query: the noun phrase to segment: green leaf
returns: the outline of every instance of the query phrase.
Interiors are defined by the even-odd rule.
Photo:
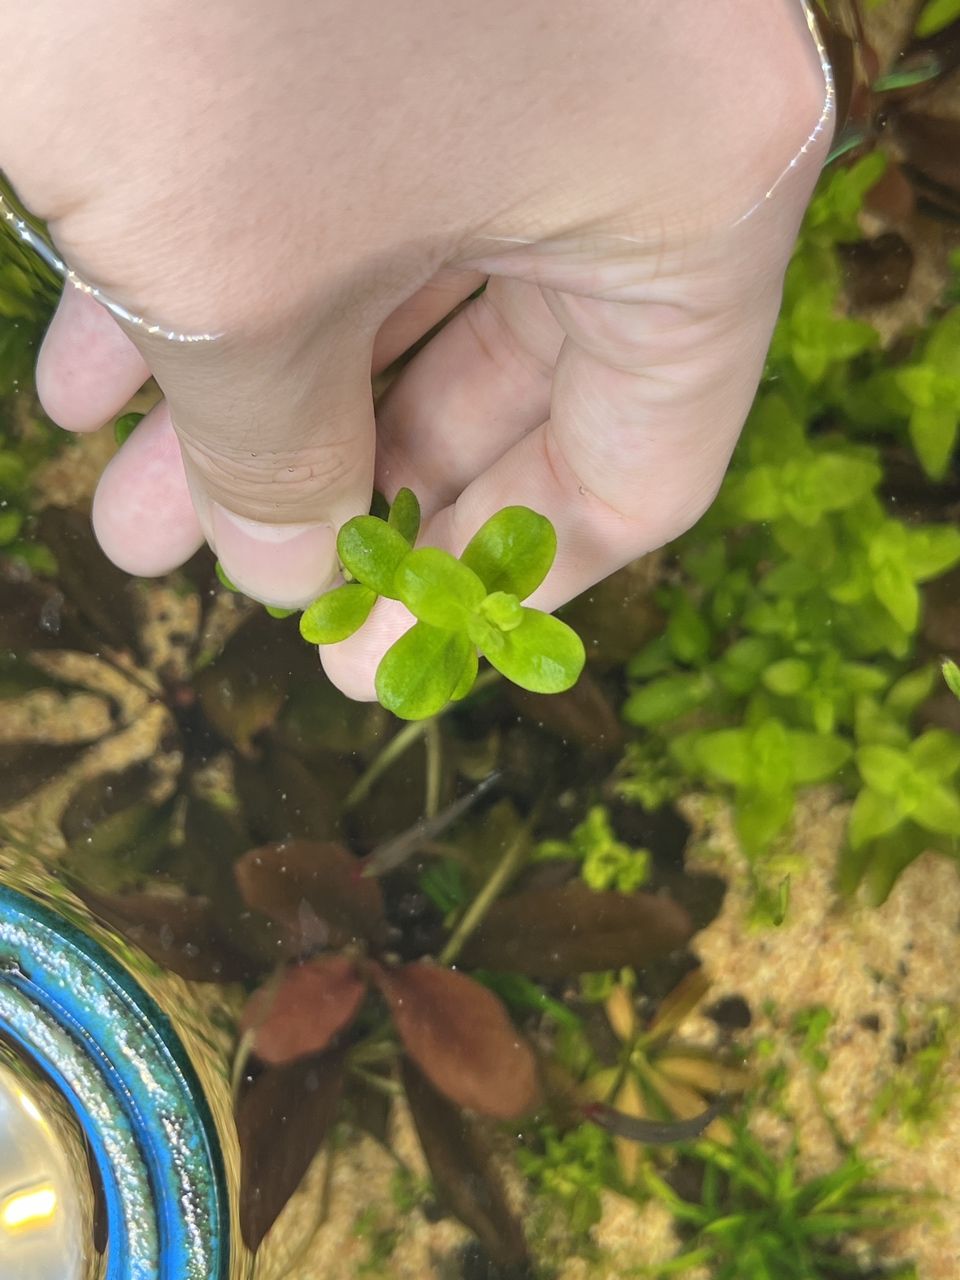
[[[356,632],[366,620],[377,598],[376,592],[358,583],[350,583],[325,593],[307,607],[300,619],[300,632],[305,641],[311,644],[322,645],[338,643]]]
[[[141,413],[132,412],[123,415],[117,419],[114,425],[114,437],[117,445],[121,447],[133,433],[145,415]]]
[[[481,579],[488,593],[500,591],[511,593],[522,600],[529,596],[544,580],[553,562],[556,552],[556,532],[547,518],[524,506],[506,507],[489,519],[470,540],[460,560]]]
[[[636,679],[645,679],[670,669],[674,664],[665,635],[661,634],[651,641],[637,654],[627,664],[627,674]]]
[[[702,615],[695,607],[692,601],[685,596],[679,596],[674,604],[666,630],[667,641],[674,656],[679,662],[691,665],[702,663],[708,655],[710,644],[710,631]]]
[[[400,718],[412,720],[423,719],[439,713],[462,683],[471,645],[465,634],[437,629],[423,622],[418,622],[392,645],[379,664],[375,679],[377,696],[382,705]]]
[[[960,530],[953,526],[942,524],[906,529],[905,558],[910,571],[916,580],[924,581],[940,575],[960,562]]]
[[[930,729],[910,743],[909,754],[911,762],[927,776],[938,782],[947,782],[960,768],[960,735],[941,729]]]
[[[624,705],[623,716],[629,723],[645,727],[652,727],[672,721],[694,709],[707,700],[713,691],[713,681],[704,673],[686,673],[688,674],[666,676],[655,680],[633,691]]]
[[[929,56],[925,61],[899,71],[895,70],[879,76],[870,84],[872,93],[879,94],[901,89],[909,89],[936,79],[943,73],[939,60],[935,57]]]
[[[883,605],[901,628],[911,634],[917,629],[919,614],[919,593],[911,576],[902,565],[888,561],[880,566],[873,580],[873,588],[877,598]]]
[[[954,787],[943,784],[934,784],[924,788],[920,803],[913,815],[915,821],[928,831],[949,836],[960,836],[960,797]]]
[[[763,673],[763,683],[772,692],[780,696],[791,697],[805,689],[811,682],[812,672],[809,664],[801,659],[793,658],[785,658],[770,665]]]
[[[751,775],[751,735],[745,729],[727,729],[701,735],[696,744],[696,757],[706,772],[718,780],[738,786],[746,786]]]
[[[789,790],[794,779],[793,768],[791,735],[778,719],[769,716],[752,732],[751,749],[752,781],[757,790],[771,795]]]
[[[957,407],[946,405],[934,405],[929,407],[916,407],[911,414],[909,422],[910,438],[925,473],[934,481],[942,481],[946,475],[956,441],[960,418]]]
[[[747,854],[761,853],[789,822],[793,814],[794,794],[788,789],[782,791],[754,792],[740,793],[737,798],[735,816],[735,825]]]
[[[390,509],[387,522],[389,526],[397,531],[411,547],[415,544],[419,532],[421,520],[421,508],[415,495],[409,488],[402,488],[398,492]]]
[[[960,0],[927,0],[920,12],[915,25],[915,34],[922,39],[936,34],[960,18]]]
[[[894,830],[905,817],[896,795],[882,794],[868,787],[860,791],[854,802],[849,819],[848,836],[851,847],[855,850],[860,849],[869,842]]]
[[[27,479],[28,469],[24,459],[11,451],[7,450],[0,452],[0,494],[11,496],[18,494],[24,489]]]
[[[757,466],[740,476],[732,476],[725,498],[733,512],[743,519],[755,522],[775,519],[783,510],[782,490],[778,481],[776,468],[769,466]]]
[[[338,554],[343,565],[356,580],[381,595],[397,598],[394,588],[394,577],[398,568],[410,551],[409,542],[397,531],[375,516],[363,515],[349,520],[340,530],[337,540]]]
[[[450,701],[460,701],[469,694],[476,680],[478,672],[478,656],[474,647],[470,645],[466,656],[462,673],[459,680],[450,696]]]
[[[825,780],[835,775],[852,756],[853,750],[849,743],[836,735],[817,734],[795,731],[790,734],[790,747],[792,759],[794,781],[801,784],[809,784]]]
[[[900,874],[918,857],[931,846],[931,837],[914,823],[908,821],[898,825],[891,833],[874,841],[852,855],[861,863],[860,875],[865,885],[867,902],[874,907],[883,905]]]
[[[960,379],[960,307],[955,307],[949,311],[932,327],[925,351],[925,359],[941,375],[949,380]],[[958,264],[954,260],[953,269],[956,274]]]
[[[847,509],[873,490],[882,478],[882,470],[875,461],[833,452],[824,452],[817,457],[811,468],[810,476],[817,503],[822,511]]]
[[[934,667],[924,666],[908,673],[895,682],[885,698],[885,704],[888,709],[896,714],[905,718],[909,717],[932,692],[935,676]]]
[[[952,693],[960,700],[960,667],[954,660],[946,659],[942,661],[941,669],[944,680]]]
[[[524,608],[522,621],[513,631],[493,633],[488,642],[480,645],[481,651],[495,669],[522,688],[534,693],[558,693],[570,688],[576,683],[585,663],[585,649],[579,637],[566,623],[553,616],[531,608]]]
[[[900,793],[913,772],[910,761],[906,753],[892,747],[877,742],[861,747],[856,754],[856,763],[867,786],[882,795],[895,796]]]
[[[423,548],[407,552],[394,577],[394,593],[420,621],[441,629],[465,631],[471,617],[486,598],[485,586],[474,572],[447,552],[437,548]]]
[[[6,547],[13,543],[20,533],[24,522],[24,515],[18,511],[0,511],[0,547]]]
[[[505,592],[496,592],[487,596],[480,605],[480,611],[483,617],[500,631],[507,632],[515,629],[523,620],[523,608],[516,596]]]
[[[228,590],[238,594],[239,590],[228,577],[219,560],[216,560],[214,565],[216,575],[221,584]]]

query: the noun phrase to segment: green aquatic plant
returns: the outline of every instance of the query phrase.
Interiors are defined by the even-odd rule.
[[[956,444],[960,415],[960,307],[948,312],[931,327],[916,357],[895,372],[896,386],[907,402],[909,437],[928,476],[937,481],[944,480]]]
[[[907,743],[867,742],[856,751],[856,763],[862,783],[851,810],[848,832],[848,847],[841,865],[841,875],[853,884],[865,879],[875,900],[883,901],[898,871],[926,849],[938,849],[948,854],[954,852],[960,839],[960,792],[955,781],[960,768],[960,735],[933,728]]]
[[[748,1077],[744,1064],[731,1055],[688,1042],[682,1033],[685,1022],[702,1005],[711,984],[703,969],[692,970],[660,1003],[653,1018],[644,1024],[638,1014],[636,1000],[636,976],[624,970],[604,1002],[604,1012],[619,1046],[615,1064],[598,1066],[588,1074],[584,1085],[590,1095],[633,1117],[684,1118],[703,1114],[716,1097],[728,1099],[744,1091]],[[614,1142],[621,1178],[627,1187],[636,1186],[642,1160],[642,1149],[637,1144],[616,1136]],[[713,1121],[708,1132],[714,1140],[729,1141],[729,1122],[722,1116]]]
[[[33,571],[51,573],[55,565],[49,550],[35,542],[30,522],[37,468],[49,459],[65,439],[41,414],[32,394],[33,366],[42,333],[53,312],[57,292],[53,275],[13,234],[5,221],[0,220],[0,554],[14,557]]]
[[[666,626],[626,665],[630,684],[621,714],[641,735],[629,748],[614,783],[619,794],[653,809],[694,784],[730,794],[738,833],[759,886],[764,882],[757,862],[789,833],[797,795],[805,786],[828,781],[841,784],[856,799],[840,879],[849,892],[866,878],[873,898],[884,897],[904,867],[925,848],[955,849],[955,817],[950,798],[957,737],[944,729],[910,755],[914,717],[933,690],[934,667],[915,664],[926,585],[960,563],[960,534],[944,505],[942,522],[906,520],[883,497],[890,484],[884,439],[912,441],[923,470],[941,475],[950,464],[958,415],[954,396],[957,309],[935,316],[929,336],[894,356],[882,353],[876,333],[845,304],[837,242],[856,239],[859,204],[884,170],[884,156],[875,153],[825,179],[808,213],[790,271],[765,379],[715,506],[674,548],[675,566],[658,595]],[[901,768],[884,752],[906,753]],[[910,784],[894,797],[895,777]],[[857,438],[875,427],[870,444]]]
[[[422,719],[436,714],[450,701],[465,697],[477,679],[479,651],[495,669],[521,687],[536,693],[558,693],[573,686],[586,661],[583,645],[576,633],[558,618],[521,604],[542,583],[556,555],[556,535],[548,519],[524,507],[507,507],[496,514],[474,535],[459,559],[436,547],[413,548],[420,528],[419,503],[406,488],[398,493],[385,520],[373,515],[355,517],[341,528],[337,541],[338,554],[348,582],[313,602],[301,616],[300,631],[308,643],[328,645],[344,640],[364,624],[379,596],[402,602],[417,620],[384,655],[376,672],[376,691],[381,704],[403,719]]]
[[[780,1158],[771,1154],[750,1130],[748,1116],[738,1118],[730,1147],[705,1140],[697,1143],[687,1170],[696,1174],[700,1189],[696,1199],[681,1194],[652,1168],[646,1170],[647,1189],[667,1206],[676,1220],[685,1245],[672,1261],[632,1273],[664,1278],[705,1266],[713,1280],[832,1280],[841,1277],[878,1275],[876,1268],[864,1266],[843,1247],[858,1238],[883,1235],[911,1218],[910,1205],[902,1191],[875,1185],[876,1169],[853,1152],[846,1154],[835,1169],[807,1179],[801,1173],[795,1141]],[[915,1270],[910,1263],[879,1272],[887,1278],[915,1279]]]
[[[28,388],[32,385],[33,366],[40,337],[53,312],[60,285],[51,269],[21,241],[4,219],[0,219],[0,398]],[[0,178],[0,196],[9,199],[9,190]]]
[[[960,0],[926,0],[917,17],[914,29],[916,35],[920,37],[928,37],[939,33],[951,24],[960,20]]]
[[[944,659],[941,665],[942,672],[945,683],[952,693],[960,700],[960,666],[954,661],[950,659]]]
[[[898,1041],[903,1055],[892,1076],[877,1094],[872,1111],[875,1120],[892,1115],[899,1121],[900,1134],[910,1143],[919,1144],[944,1113],[954,1092],[948,1069],[955,1056],[960,1028],[960,1015],[956,1007],[936,1002],[925,1010],[920,1032],[911,1035],[904,1014],[899,1014]]]
[[[649,877],[651,856],[647,849],[633,848],[617,838],[610,821],[609,811],[602,805],[591,806],[583,821],[574,827],[568,839],[551,839],[539,842],[534,854],[536,860],[573,859],[580,862],[582,880],[594,890],[611,889],[629,892],[642,886]]]

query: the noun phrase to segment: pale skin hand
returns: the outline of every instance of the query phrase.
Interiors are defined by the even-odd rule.
[[[559,531],[559,560],[532,603],[550,609],[689,526],[713,499],[756,387],[797,225],[830,142],[824,73],[797,0],[597,0],[431,0],[387,5],[380,0],[171,0],[146,6],[125,0],[16,0],[0,16],[0,164],[73,268],[130,311],[183,334],[221,334],[214,342],[176,343],[124,327],[82,293],[68,287],[41,351],[37,385],[48,413],[66,429],[92,431],[118,412],[151,372],[167,397],[104,471],[93,513],[107,555],[132,573],[159,574],[181,563],[207,538],[238,585],[269,604],[304,605],[331,582],[335,528],[368,505],[373,482],[389,495],[409,484],[425,504],[425,539],[458,552],[483,520],[505,504],[524,503],[548,515]],[[370,698],[376,660],[410,617],[384,601],[359,636],[321,652],[328,673],[350,695]],[[487,280],[489,285],[401,373],[374,417],[369,378]]]

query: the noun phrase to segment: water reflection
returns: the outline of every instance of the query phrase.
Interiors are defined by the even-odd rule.
[[[90,1280],[100,1274],[93,1239],[94,1197],[82,1140],[63,1105],[59,1105],[52,1089],[30,1079],[25,1067],[0,1045],[0,1278],[11,1280]]]

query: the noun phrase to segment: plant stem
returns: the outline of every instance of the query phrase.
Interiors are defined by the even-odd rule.
[[[391,1097],[396,1097],[401,1095],[403,1091],[399,1083],[385,1078],[368,1071],[361,1067],[352,1066],[351,1071],[361,1080],[375,1090]]]
[[[424,812],[427,819],[435,817],[439,809],[440,792],[442,773],[441,737],[437,719],[426,722],[425,733],[426,773]]]
[[[466,942],[473,933],[507,884],[519,869],[526,857],[530,833],[539,815],[541,804],[539,800],[525,822],[518,829],[495,868],[465,912],[438,958],[438,963],[447,966],[452,965]]]
[[[357,781],[348,793],[343,806],[345,811],[349,811],[365,798],[376,782],[389,767],[397,759],[425,733],[428,721],[414,721],[407,724],[394,735]]]
[[[349,811],[365,798],[375,783],[389,767],[410,747],[426,734],[438,717],[427,720],[410,722],[397,732],[350,790],[344,802],[344,811]],[[501,679],[499,672],[491,669],[478,676],[470,696]],[[455,704],[451,703],[438,714],[443,716]]]

